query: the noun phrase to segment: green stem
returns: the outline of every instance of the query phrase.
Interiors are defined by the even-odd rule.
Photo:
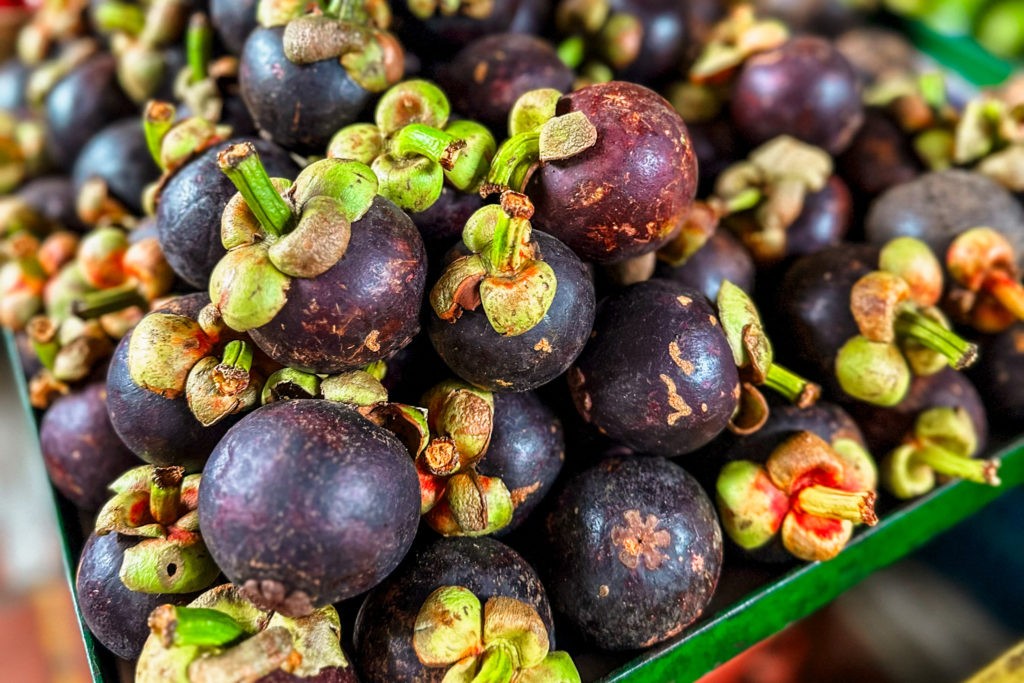
[[[929,443],[923,443],[914,453],[912,458],[929,466],[936,472],[950,477],[954,477],[982,484],[997,486],[1001,483],[998,474],[998,461],[991,460],[975,459],[959,455],[940,446]]]
[[[512,217],[503,212],[495,227],[493,237],[487,257],[493,273],[513,273],[518,271],[523,262],[523,247],[529,242],[531,231],[531,224],[527,219]]]
[[[150,101],[145,110],[143,120],[143,128],[148,150],[156,163],[163,169],[163,156],[162,152],[163,140],[168,131],[173,127],[176,114],[175,107],[170,103],[159,101]]]
[[[390,150],[393,155],[405,158],[417,155],[426,157],[450,170],[451,164],[460,148],[464,145],[462,141],[446,132],[437,128],[417,123],[405,125],[389,141]],[[442,161],[445,159],[450,159],[447,165]]]
[[[294,218],[291,208],[276,190],[259,157],[254,145],[248,142],[233,145],[219,155],[220,170],[225,173],[239,191],[265,231],[271,236],[280,237]]]
[[[814,516],[874,525],[878,522],[874,510],[875,493],[868,491],[847,491],[819,485],[813,485],[801,490],[796,497],[797,506],[804,512]]]
[[[575,70],[579,68],[585,57],[585,45],[584,38],[579,35],[573,35],[560,43],[557,47],[557,54],[560,60],[570,69]]]
[[[496,644],[489,647],[482,656],[480,669],[470,683],[510,683],[516,671],[511,654],[507,646]]]
[[[241,340],[233,340],[225,348],[220,365],[227,367],[236,368],[248,372],[250,371],[253,359],[253,351],[249,344]]]
[[[764,197],[762,191],[756,188],[751,187],[744,190],[728,199],[723,201],[722,203],[727,215],[738,213],[756,208],[760,204]]]
[[[912,339],[923,346],[944,356],[952,367],[960,369],[970,366],[977,358],[977,346],[963,339],[947,328],[916,310],[908,309],[899,313],[895,326],[896,334],[902,338]]]
[[[772,389],[786,398],[791,402],[801,407],[812,405],[820,393],[819,387],[781,365],[772,362],[765,376],[764,385]]]
[[[53,320],[45,316],[38,316],[29,321],[26,331],[36,354],[42,365],[47,369],[53,372],[57,355],[61,348],[57,336],[58,329]]]
[[[509,188],[521,193],[531,167],[540,159],[540,130],[535,130],[518,134],[507,140],[498,150],[493,160],[486,183],[502,188]]]
[[[115,313],[133,306],[138,306],[144,309],[148,309],[148,303],[134,284],[129,283],[114,288],[87,293],[72,302],[71,311],[75,316],[85,319],[94,319],[110,313]]]
[[[198,13],[191,18],[186,38],[186,55],[191,75],[189,82],[193,83],[204,80],[208,77],[208,65],[212,52],[212,31],[206,14]]]
[[[152,476],[150,492],[150,511],[153,518],[157,523],[164,525],[173,524],[179,517],[181,486],[184,475],[184,468],[177,466],[155,467]]]
[[[164,605],[154,610],[150,617],[149,626],[153,634],[159,638],[166,648],[177,646],[222,647],[247,634],[246,630],[226,613],[213,609],[181,607],[170,605]]]
[[[105,33],[125,33],[132,36],[139,36],[145,28],[145,13],[141,6],[124,2],[108,1],[100,4],[95,11],[94,20],[98,28]]]

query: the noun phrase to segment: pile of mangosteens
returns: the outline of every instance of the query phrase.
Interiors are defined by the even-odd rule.
[[[956,91],[903,41],[824,1],[740,4],[719,0],[63,0],[16,14],[22,26],[0,45],[0,322],[20,355],[48,472],[60,496],[78,509],[85,531],[74,586],[85,624],[104,649],[135,664],[136,681],[553,682],[593,680],[638,651],[674,639],[708,612],[717,587],[738,569],[831,560],[865,527],[952,479],[998,487],[1000,463],[985,450],[990,430],[1006,434],[1024,416],[1024,90],[1018,81],[980,94]]]

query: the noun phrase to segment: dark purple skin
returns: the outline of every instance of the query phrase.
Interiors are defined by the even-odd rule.
[[[271,403],[249,414],[231,429],[214,451],[204,471],[198,502],[204,539],[218,567],[258,605],[292,616],[363,593],[379,583],[398,565],[413,543],[419,520],[420,494],[417,473],[407,450],[393,434],[371,423],[350,407],[322,400],[296,400]]]
[[[429,312],[428,333],[435,350],[452,370],[465,381],[490,391],[527,391],[543,385],[562,374],[581,352],[591,331],[595,307],[595,294],[590,272],[569,248],[550,235],[534,230],[531,237],[539,248],[541,259],[554,270],[557,281],[555,296],[547,313],[535,327],[518,336],[500,336],[491,326],[482,307],[464,311],[454,323],[441,320],[433,311]]]
[[[534,607],[547,628],[552,651],[555,646],[553,621],[545,590],[533,568],[514,550],[491,538],[448,537],[439,539],[427,546],[417,548],[397,570],[367,596],[358,614],[353,633],[356,659],[363,683],[440,683],[446,670],[442,668],[426,668],[419,661],[412,647],[413,627],[417,614],[429,595],[439,587],[455,585],[467,588],[484,603],[493,596],[507,596],[523,601]]]
[[[794,33],[813,33],[819,35],[835,35],[851,27],[863,23],[863,15],[844,3],[833,0],[756,0],[753,4],[759,17],[771,17],[783,20]]]
[[[556,610],[573,622],[598,647],[609,650],[625,650],[649,647],[676,635],[700,616],[716,590],[722,562],[722,532],[713,504],[696,480],[679,466],[661,458],[630,456],[608,458],[569,481],[547,518],[544,576]]]
[[[438,356],[425,333],[416,335],[411,342],[385,359],[386,373],[381,382],[388,392],[389,400],[415,406],[427,390],[450,376],[444,363]]]
[[[240,58],[239,81],[242,96],[258,127],[284,148],[302,154],[322,154],[327,144],[337,130],[356,121],[370,100],[371,94],[356,83],[336,58],[307,65],[296,65],[285,57],[282,39],[284,27],[258,28],[252,32],[246,42]]]
[[[838,245],[842,242],[848,231],[852,216],[852,202],[849,189],[839,176],[832,175],[822,190],[806,196],[801,214],[787,229],[786,257],[800,256],[815,253],[827,247]]]
[[[697,182],[697,162],[686,125],[667,101],[651,90],[635,84],[614,81],[585,87],[559,99],[556,109],[558,116],[580,110],[598,130],[597,144],[569,159],[542,164],[532,175],[525,190],[535,204],[534,226],[559,238],[585,260],[604,263],[624,260],[653,250],[665,243],[683,220],[694,199]]]
[[[42,418],[40,426],[40,445],[47,472],[53,485],[80,510],[97,511],[111,496],[106,487],[126,470],[141,463],[122,442],[114,430],[107,412],[107,390],[104,382],[94,382],[64,396],[57,398]]]
[[[731,114],[737,130],[753,144],[760,144],[785,133],[837,155],[847,147],[863,120],[863,109],[859,79],[850,64],[828,41],[817,37],[804,36],[794,38],[778,48],[755,55],[745,62],[734,85]]]
[[[462,193],[448,186],[444,186],[438,200],[425,211],[409,214],[428,247],[443,246],[447,248],[455,240],[461,237],[463,229],[470,216],[483,206],[483,199],[476,193]]]
[[[83,232],[87,229],[81,222],[77,214],[75,190],[70,178],[66,176],[45,176],[31,181],[22,186],[18,192],[18,196],[43,214],[63,227],[70,230]]]
[[[659,260],[654,275],[659,278],[673,280],[687,287],[698,290],[711,301],[715,301],[722,282],[728,280],[746,292],[754,293],[755,265],[749,252],[728,230],[719,228],[700,249],[687,259],[683,265],[675,267]]]
[[[283,365],[317,373],[335,373],[360,367],[383,358],[409,343],[419,330],[419,315],[426,278],[426,255],[421,237],[408,215],[387,199],[377,196],[366,214],[352,225],[350,241],[345,254],[335,266],[316,278],[293,278],[288,291],[287,302],[270,323],[250,331],[253,341],[270,357]]]
[[[728,117],[720,116],[712,120],[705,122],[687,123],[693,148],[698,161],[699,172],[698,197],[706,197],[713,194],[716,181],[719,175],[731,165],[745,158],[749,150],[746,144],[736,131]]]
[[[270,177],[294,178],[298,173],[298,168],[285,151],[273,143],[252,138],[228,141],[208,150],[176,172],[162,190],[156,212],[160,242],[167,261],[179,276],[195,289],[206,290],[213,269],[226,252],[221,241],[220,226],[224,207],[237,191],[231,181],[220,171],[217,160],[219,152],[234,144],[247,140],[253,142]]]
[[[331,667],[323,669],[316,675],[308,677],[302,677],[279,670],[257,679],[256,683],[359,683],[359,679],[357,678],[354,665],[351,665],[345,668]],[[351,664],[351,659],[346,656]]]
[[[89,59],[57,83],[46,97],[47,153],[59,168],[71,168],[80,152],[88,141],[111,122],[133,114],[135,107],[118,85],[115,59],[107,53],[101,53]]]
[[[1005,331],[982,339],[979,360],[972,376],[978,386],[983,388],[983,399],[989,408],[991,421],[1001,425],[1017,427],[1024,418],[1024,384],[1021,380],[1024,375],[1024,324],[1018,323]]]
[[[737,405],[740,390],[738,375],[731,351],[710,303],[701,293],[673,281],[654,279],[628,287],[600,302],[591,339],[567,376],[577,411],[604,434],[637,451],[670,457],[689,453],[707,444],[726,427]]]
[[[826,390],[839,391],[834,366],[837,352],[850,338],[860,333],[850,310],[850,292],[854,284],[863,276],[877,269],[880,249],[871,245],[845,244],[828,248],[797,260],[784,276],[778,295],[778,309],[789,343],[776,345],[780,356],[792,357],[808,368],[813,379],[821,383]]]
[[[514,509],[512,520],[499,534],[503,536],[517,528],[530,514],[547,494],[561,470],[565,457],[565,447],[561,421],[532,391],[512,394],[494,394],[494,422],[490,441],[485,456],[476,464],[476,470],[484,476],[500,478],[510,492]]]
[[[83,549],[76,575],[76,595],[82,617],[93,636],[106,648],[122,659],[136,660],[151,632],[146,622],[152,610],[163,604],[185,605],[193,600],[199,593],[177,595],[163,594],[148,594],[131,591],[120,580],[119,573],[125,551],[139,542],[139,539],[112,533],[104,536],[90,535]]]
[[[29,379],[44,368],[26,332],[16,332],[15,339],[21,368],[26,379]]]
[[[530,35],[510,33],[502,33],[484,37],[467,45],[439,72],[440,82],[456,111],[468,118],[484,123],[501,136],[507,133],[509,113],[518,98],[528,91],[543,88],[550,88],[563,92],[570,91],[575,75],[559,58],[553,46],[543,39]]]
[[[921,174],[924,169],[912,147],[910,138],[880,110],[868,108],[866,112],[864,123],[853,139],[850,145],[837,160],[837,170],[854,192],[865,198],[873,198],[887,189],[909,182]]]
[[[0,64],[0,109],[10,112],[18,112],[26,107],[25,90],[30,74],[30,69],[17,58],[11,58]]]
[[[984,451],[988,433],[988,421],[984,404],[973,384],[964,374],[947,367],[933,375],[917,376],[913,378],[906,396],[899,404],[890,408],[879,407],[860,402],[851,402],[847,409],[860,425],[870,450],[880,458],[901,444],[905,436],[911,434],[918,415],[925,410],[938,407],[963,408],[971,418],[977,439],[977,447],[973,455]]]
[[[238,415],[229,416],[210,427],[203,427],[194,417],[183,396],[173,399],[166,398],[136,385],[130,376],[127,360],[131,331],[119,343],[115,349],[107,376],[107,405],[111,422],[120,439],[141,459],[155,465],[181,465],[192,471],[198,471],[223,435],[242,416]],[[209,300],[206,294],[191,294],[174,300],[158,311],[194,317]]]
[[[700,46],[705,44],[709,33],[714,24],[722,18],[723,11],[721,3],[714,0],[690,0],[684,3],[677,0],[613,0],[609,3],[611,12],[629,14],[640,19],[645,27],[638,57],[625,68],[615,73],[622,80],[646,84],[662,83],[666,79],[680,75],[699,56]]]
[[[72,176],[76,194],[88,179],[99,178],[105,181],[112,195],[129,209],[133,215],[143,214],[142,199],[146,186],[158,179],[161,174],[149,151],[142,128],[136,117],[112,123],[92,138],[82,150],[75,163]]]
[[[940,260],[944,262],[949,245],[956,236],[968,229],[980,226],[990,227],[1002,233],[1014,248],[1019,264],[1024,265],[1024,207],[1004,188],[981,174],[963,170],[949,170],[924,174],[915,180],[889,189],[874,201],[867,216],[865,228],[868,242],[881,245],[898,236],[910,236],[922,240],[931,247]]]
[[[209,0],[210,20],[224,46],[234,55],[241,54],[246,40],[251,32],[257,27],[256,9],[257,0]]]
[[[446,16],[438,12],[425,21],[418,19],[409,12],[406,0],[390,3],[394,14],[393,30],[400,39],[403,46],[419,55],[424,62],[423,67],[427,73],[444,64],[463,47],[474,41],[487,35],[506,32],[528,34],[540,34],[545,19],[550,10],[550,0],[503,0],[494,3],[494,8],[489,18],[475,19],[460,13]]]

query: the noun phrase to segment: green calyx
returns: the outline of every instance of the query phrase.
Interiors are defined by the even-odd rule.
[[[525,195],[504,191],[500,206],[485,206],[472,215],[464,228],[463,242],[475,253],[456,260],[447,268],[430,292],[430,300],[433,310],[442,320],[456,321],[464,309],[473,310],[481,305],[494,331],[503,336],[517,336],[534,328],[547,314],[557,290],[557,279],[551,267],[540,259],[536,246],[530,239],[533,207]]]
[[[295,399],[318,398],[320,394],[320,378],[316,375],[285,367],[272,373],[265,382],[261,394],[261,404],[265,405],[278,401]]]
[[[904,281],[909,288],[908,295],[909,299],[919,306],[933,306],[937,304],[942,294],[944,277],[942,266],[928,245],[917,239],[910,237],[899,237],[892,240],[881,248],[879,260],[879,269],[895,276]]]
[[[229,203],[222,216],[221,238],[228,252],[216,266],[211,276],[209,292],[228,326],[241,332],[269,323],[287,302],[287,294],[293,277],[314,278],[329,270],[343,257],[349,242],[352,225],[368,211],[377,192],[377,180],[372,171],[360,162],[324,159],[307,166],[292,185],[280,179],[269,179],[252,143],[243,143],[229,148],[220,154],[221,168],[240,191]]]
[[[192,683],[196,681],[253,681],[280,672],[301,679],[335,675],[332,669],[343,669],[349,666],[340,645],[340,622],[336,610],[328,605],[303,618],[287,618],[278,613],[261,610],[251,603],[232,585],[226,584],[206,591],[187,607],[164,605],[151,612],[148,622],[151,634],[142,651],[136,670],[136,680],[140,683]]]
[[[259,382],[251,373],[253,354],[251,346],[245,341],[233,340],[226,345],[221,359],[211,356],[204,357],[193,366],[186,383],[186,396],[189,407],[196,419],[204,426],[211,426],[226,417],[253,408],[259,404],[261,389]]]
[[[361,407],[373,406],[387,402],[388,396],[387,391],[379,381],[369,373],[362,370],[355,370],[323,379],[320,386],[323,398],[330,401],[339,402]]]
[[[571,659],[565,652],[550,652],[548,633],[535,608],[522,601],[502,596],[491,597],[481,608],[480,600],[468,589],[457,586],[444,586],[434,591],[423,604],[414,623],[413,648],[422,665],[432,668],[449,667],[444,679],[445,683],[509,683],[513,681],[547,681],[553,683],[577,683],[581,679]]]
[[[409,11],[415,16],[422,20],[428,19],[436,13],[445,16],[463,15],[472,19],[483,20],[491,16],[494,8],[494,0],[406,0]]]
[[[802,408],[812,406],[820,395],[820,387],[775,363],[772,345],[763,328],[759,314],[751,298],[741,289],[729,281],[723,281],[717,297],[718,316],[727,340],[733,353],[734,361],[747,380],[757,385],[765,385],[777,391],[791,402]]]
[[[146,22],[146,16],[143,8],[135,4],[110,0],[106,0],[97,4],[93,11],[93,20],[100,31],[107,34],[120,33],[136,36],[142,33]]]
[[[576,111],[555,117],[551,105],[553,90],[530,91],[520,97],[514,106],[510,126],[524,129],[514,134],[499,147],[493,158],[489,172],[480,193],[484,196],[509,190],[522,192],[535,164],[572,158],[594,146],[598,138],[598,131],[583,112]],[[544,118],[548,111],[552,113],[550,117]],[[527,129],[528,124],[535,127]]]
[[[332,17],[322,14],[308,14],[288,20],[283,37],[284,54],[292,63],[303,65],[336,58],[356,83],[370,92],[382,92],[400,80],[404,71],[404,53],[401,45],[393,35],[370,24],[371,22]]]
[[[937,475],[963,479],[984,485],[999,486],[998,461],[972,458],[977,449],[977,436],[970,415],[963,408],[939,407],[926,410],[918,415],[913,430],[904,443],[889,454],[883,464],[883,481],[888,489],[899,498],[910,498],[922,495],[935,487]]]
[[[859,335],[848,340],[838,352],[835,363],[837,378],[843,390],[853,398],[884,407],[894,406],[902,400],[910,387],[911,372],[898,346],[892,343],[876,342]]]
[[[130,376],[136,385],[168,398],[175,398],[185,392],[189,374],[197,362],[210,353],[218,338],[205,332],[199,321],[182,315],[163,313],[150,313],[143,318],[133,330],[128,349],[128,365]]]
[[[544,88],[529,91],[518,98],[514,104],[509,116],[509,133],[510,137],[523,133],[539,129],[545,123],[556,116],[557,101],[563,96],[560,91],[550,88]]]
[[[459,121],[447,124],[449,106],[445,94],[430,81],[414,80],[397,84],[386,93],[377,107],[376,124],[353,124],[339,131],[328,146],[328,157],[353,160],[371,165],[378,179],[381,194],[404,209],[415,212],[426,210],[439,198],[445,180],[459,191],[476,190],[488,172],[497,144],[486,127],[471,121]]]
[[[689,76],[692,82],[700,84],[725,80],[747,60],[750,56],[782,45],[789,37],[789,30],[783,22],[775,20],[761,20],[756,16],[751,5],[736,5],[729,15],[715,26],[701,54],[690,69]]]
[[[154,160],[164,173],[164,180],[195,156],[227,139],[231,133],[231,128],[213,123],[196,115],[176,122],[176,109],[172,104],[160,101],[152,101],[147,104],[143,114],[143,128],[148,149]]]
[[[423,456],[426,469],[439,476],[446,476],[469,468],[483,456],[490,442],[494,419],[494,403],[493,394],[457,380],[447,380],[433,387],[423,396],[423,403],[427,410],[429,427],[434,439],[433,447],[428,447]]]
[[[481,536],[495,533],[510,524],[514,511],[514,505],[509,491],[501,479],[480,475],[473,468],[448,477],[443,494],[424,516],[425,521],[438,533],[447,536]]]
[[[178,594],[198,591],[210,585],[221,572],[210,556],[199,533],[197,505],[200,474],[185,476],[182,467],[157,467],[146,465],[128,471],[109,487],[116,493],[98,513],[95,530],[98,535],[113,533],[140,538],[140,542],[125,551],[119,575],[124,586],[136,592]]]
[[[732,461],[725,465],[719,475],[716,484],[716,499],[724,529],[732,541],[746,550],[753,550],[766,544],[778,533],[785,515],[790,510],[787,498],[771,481],[763,466],[749,461]]]

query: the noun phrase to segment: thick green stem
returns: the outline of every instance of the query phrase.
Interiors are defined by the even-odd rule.
[[[498,150],[492,162],[485,186],[489,185],[497,187],[499,191],[506,188],[521,192],[525,183],[530,170],[540,157],[540,129],[518,134],[507,140]],[[493,192],[496,187],[490,187],[487,192]]]
[[[143,120],[143,128],[148,150],[157,165],[163,168],[163,157],[162,150],[164,137],[173,126],[176,114],[175,107],[167,102],[157,101],[150,101],[145,110]]]
[[[800,407],[807,407],[814,404],[820,394],[820,387],[778,364],[772,363],[769,367],[765,377],[764,385],[772,389]]]
[[[917,311],[908,309],[901,312],[898,317],[895,326],[896,333],[902,338],[911,339],[945,357],[952,367],[960,369],[970,366],[978,358],[977,346],[963,339],[939,323]]]
[[[954,477],[982,484],[997,486],[1001,483],[998,474],[998,461],[991,460],[975,459],[959,455],[936,444],[924,443],[914,452],[912,459],[926,464],[936,472],[950,477]]]
[[[269,235],[280,237],[287,229],[294,217],[292,209],[276,190],[259,157],[254,145],[247,142],[234,145],[219,154],[220,169],[232,181],[263,228]]]
[[[480,668],[471,683],[510,683],[516,671],[510,649],[505,646],[497,644],[488,648],[482,656]]]
[[[95,8],[94,20],[98,28],[105,33],[125,33],[132,36],[139,36],[145,28],[145,12],[141,6],[124,2],[108,1],[100,4]]]
[[[153,470],[150,493],[150,512],[155,522],[164,525],[170,525],[177,521],[180,515],[181,486],[184,475],[184,468],[176,466],[157,467]]]
[[[181,607],[170,605],[161,605],[150,616],[148,624],[152,633],[158,637],[166,648],[177,646],[222,647],[246,635],[245,629],[226,613],[213,609]]]
[[[144,309],[148,309],[148,303],[134,284],[129,283],[114,288],[92,292],[83,295],[78,299],[72,302],[71,311],[75,316],[85,319],[94,319],[110,313],[116,313],[136,305]]]
[[[253,359],[253,351],[249,344],[240,340],[234,340],[228,344],[225,348],[220,365],[224,367],[236,368],[247,373],[250,371]]]
[[[189,81],[193,83],[204,80],[208,77],[208,64],[211,58],[213,36],[209,21],[205,14],[197,13],[191,19],[186,37],[186,55],[191,75]]]
[[[518,271],[524,260],[524,250],[529,243],[531,231],[531,225],[529,221],[521,218],[512,217],[503,212],[496,224],[488,255],[488,259],[493,273],[513,273]]]
[[[441,165],[445,170],[450,170],[459,151],[465,147],[465,142],[440,129],[422,124],[414,123],[405,126],[396,133],[389,143],[391,153],[402,158],[417,155],[424,156]]]

